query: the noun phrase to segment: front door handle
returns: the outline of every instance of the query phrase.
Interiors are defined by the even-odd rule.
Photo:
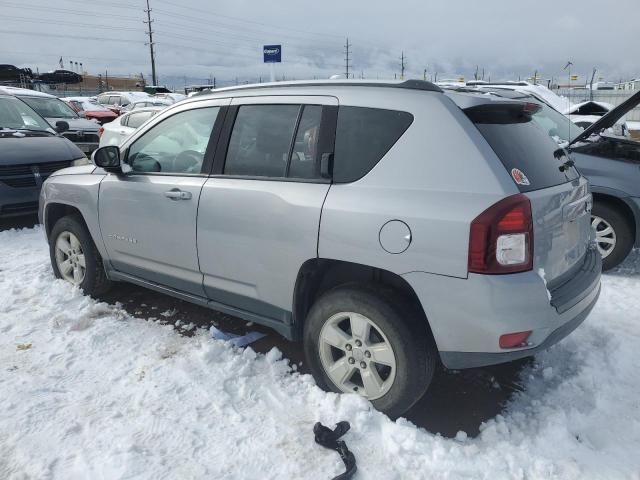
[[[173,200],[188,200],[192,198],[192,196],[191,192],[179,190],[180,189],[174,189],[163,193],[165,197],[169,198]]]

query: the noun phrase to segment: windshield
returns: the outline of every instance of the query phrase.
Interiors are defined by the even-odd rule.
[[[0,129],[31,130],[45,130],[51,132],[49,124],[32,109],[26,104],[20,100],[14,97],[0,97]]]
[[[80,108],[80,110],[85,111],[107,112],[111,112],[109,109],[99,104],[94,100],[73,100]]]
[[[26,96],[21,96],[20,98],[35,110],[43,117],[48,118],[64,118],[69,119],[78,118],[77,113],[63,101],[57,98]]]
[[[537,103],[541,108],[535,113],[532,116],[533,121],[545,130],[551,138],[555,140],[557,144],[568,143],[574,139],[577,135],[583,131],[583,128],[575,124],[564,115],[558,112],[544,103]]]

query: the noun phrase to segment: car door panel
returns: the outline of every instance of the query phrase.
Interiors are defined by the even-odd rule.
[[[208,179],[203,189],[198,219],[198,246],[201,268],[204,275],[204,288],[208,298],[221,303],[239,307],[272,318],[283,320],[291,310],[292,296],[298,271],[304,261],[317,257],[317,240],[321,207],[329,188],[329,184],[236,179],[219,177]]]
[[[199,177],[132,175],[125,176],[107,175],[101,184],[99,213],[102,233],[112,266],[115,270],[133,275],[183,291],[203,295],[202,280],[195,251],[197,203],[205,178]],[[177,193],[182,192],[190,194],[191,198],[183,199],[169,198],[167,192]]]
[[[247,169],[240,169],[245,175],[224,175],[224,161],[220,161],[218,151],[214,165],[214,174],[203,187],[198,215],[198,250],[205,291],[208,298],[216,302],[238,308],[286,323],[290,321],[293,295],[298,271],[304,262],[317,257],[317,246],[321,209],[330,185],[321,179],[301,180],[251,176]],[[285,104],[337,106],[337,99],[330,97],[292,97],[272,97],[236,98],[231,102],[232,108],[253,105]],[[224,128],[232,139],[233,118],[228,118]],[[256,137],[256,146],[262,143],[279,144],[279,140],[270,138],[268,142],[262,142]],[[299,117],[294,132],[301,126]],[[226,147],[221,154],[226,155]]]
[[[121,148],[128,174],[108,174],[100,185],[99,212],[101,230],[111,266],[116,271],[195,295],[204,296],[202,277],[199,267],[196,242],[198,204],[202,188],[207,179],[205,172],[209,171],[221,122],[224,117],[224,106],[229,102],[217,100],[199,103],[197,109],[192,105],[185,105],[170,112],[165,112],[136,131]],[[187,159],[179,160],[182,151],[188,153]]]

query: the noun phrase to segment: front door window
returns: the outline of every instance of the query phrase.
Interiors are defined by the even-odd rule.
[[[150,172],[180,174],[196,174],[201,173],[205,152],[219,111],[219,107],[207,107],[180,112],[168,118],[156,125],[133,143],[129,149],[127,162],[134,172]]]

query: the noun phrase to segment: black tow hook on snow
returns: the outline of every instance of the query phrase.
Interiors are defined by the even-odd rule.
[[[350,424],[346,421],[342,421],[337,424],[335,429],[333,430],[323,425],[319,422],[315,424],[313,429],[315,436],[315,441],[322,446],[337,451],[341,457],[344,463],[346,468],[345,472],[333,478],[332,480],[346,480],[351,479],[357,470],[355,457],[351,451],[347,448],[346,444],[343,440],[339,440],[350,428]]]

